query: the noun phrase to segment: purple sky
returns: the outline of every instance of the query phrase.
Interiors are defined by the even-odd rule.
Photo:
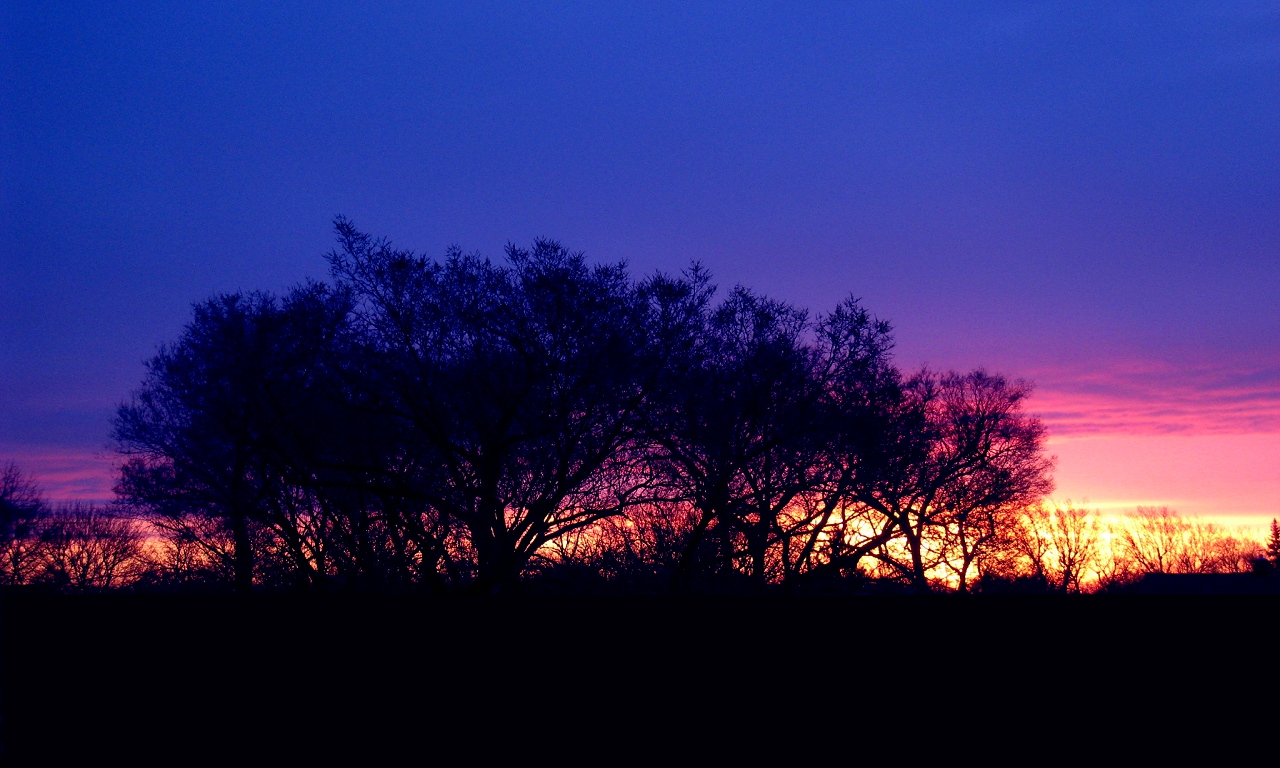
[[[0,454],[41,469],[47,487],[92,494],[102,486],[108,418],[143,375],[142,361],[179,332],[193,302],[220,291],[283,287],[323,275],[332,217],[340,212],[401,245],[436,254],[452,243],[498,256],[503,245],[548,235],[601,260],[627,259],[639,273],[704,261],[724,287],[737,282],[821,310],[851,292],[896,325],[902,364],[991,368],[1038,381],[1037,403],[1060,441],[1059,490],[1114,501],[1169,499],[1196,511],[1265,515],[1280,511],[1280,63],[1280,2],[743,4],[443,4],[201,3],[62,4],[3,2],[0,107]],[[1142,439],[1196,472],[1192,441],[1213,439],[1216,462],[1247,451],[1253,463],[1161,497],[1161,472],[1112,477],[1125,440]],[[1222,489],[1251,484],[1250,499],[1225,502]]]

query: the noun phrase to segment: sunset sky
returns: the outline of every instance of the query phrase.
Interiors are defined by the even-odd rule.
[[[179,333],[193,302],[225,290],[278,289],[324,274],[334,214],[428,255],[454,244],[497,257],[506,243],[551,236],[597,260],[626,260],[638,274],[702,261],[723,288],[738,283],[822,311],[851,293],[894,326],[901,366],[993,370],[1037,383],[1031,407],[1049,426],[1059,497],[1115,512],[1148,503],[1252,525],[1280,514],[1280,2],[922,3],[158,3],[5,2],[0,11],[0,455],[35,473],[52,497],[110,498],[109,417],[143,377],[143,361]]]

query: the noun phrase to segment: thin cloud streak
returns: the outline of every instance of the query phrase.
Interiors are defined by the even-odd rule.
[[[114,459],[103,452],[51,446],[11,445],[0,444],[0,463],[12,459],[27,473],[34,477],[47,499],[53,502],[83,501],[106,503],[113,501]]]
[[[1036,370],[1032,376],[1039,386],[1028,406],[1043,419],[1050,434],[1049,450],[1057,456],[1055,499],[1071,498],[1085,506],[1108,512],[1132,512],[1139,506],[1167,506],[1187,515],[1197,515],[1228,525],[1242,525],[1260,532],[1280,511],[1280,364],[1270,361],[1252,364],[1228,363],[1174,364],[1163,361],[1128,361],[1079,372],[1066,367]]]
[[[1107,434],[1153,435],[1194,434],[1280,434],[1280,364],[1256,367],[1200,366],[1175,366],[1164,362],[1123,363],[1107,369],[1073,374],[1065,370],[1044,370],[1033,376],[1039,386],[1031,405],[1055,437],[1086,437]]]

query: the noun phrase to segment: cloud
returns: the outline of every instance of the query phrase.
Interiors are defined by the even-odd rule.
[[[34,477],[48,500],[55,502],[78,500],[106,503],[113,500],[112,484],[114,475],[111,457],[100,451],[48,446],[18,445],[0,445],[0,465],[12,459],[24,473]]]
[[[1251,366],[1177,366],[1167,363],[1143,362],[1119,364],[1097,370],[1073,373],[1063,369],[1038,371],[1033,377],[1040,386],[1029,407],[1041,417],[1054,436],[1113,434],[1235,434],[1280,433],[1280,365]]]

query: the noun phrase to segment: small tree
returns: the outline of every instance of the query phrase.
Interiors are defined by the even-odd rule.
[[[25,474],[11,461],[0,467],[0,583],[13,586],[29,584],[40,570],[43,545],[40,534],[43,521],[48,510],[38,487],[32,478]]]
[[[1130,553],[1130,548],[1125,544],[1126,526],[1122,523],[1118,525],[1106,524],[1101,533],[1103,544],[1095,561],[1095,570],[1097,574],[1096,591],[1103,592],[1123,590],[1141,576],[1141,570]]]
[[[106,590],[127,584],[139,575],[143,566],[144,535],[136,521],[97,505],[74,503],[54,510],[48,517],[41,533],[43,545],[43,578],[61,589],[79,592]]]
[[[1048,578],[1049,562],[1052,550],[1052,511],[1045,503],[1038,503],[1023,509],[1018,526],[1014,531],[1010,543],[1010,547],[1021,561],[1018,570],[1024,575],[1047,582]]]
[[[1179,555],[1189,524],[1174,511],[1166,507],[1138,507],[1136,513],[1127,519],[1122,532],[1125,553],[1140,571],[1148,573],[1174,573],[1177,569]]]
[[[1270,533],[1265,552],[1266,557],[1274,569],[1280,570],[1280,523],[1274,517],[1270,526]]]
[[[1055,556],[1057,586],[1064,592],[1081,591],[1083,578],[1095,565],[1098,556],[1101,532],[1095,514],[1086,509],[1076,508],[1069,502],[1055,510],[1051,535]]]

